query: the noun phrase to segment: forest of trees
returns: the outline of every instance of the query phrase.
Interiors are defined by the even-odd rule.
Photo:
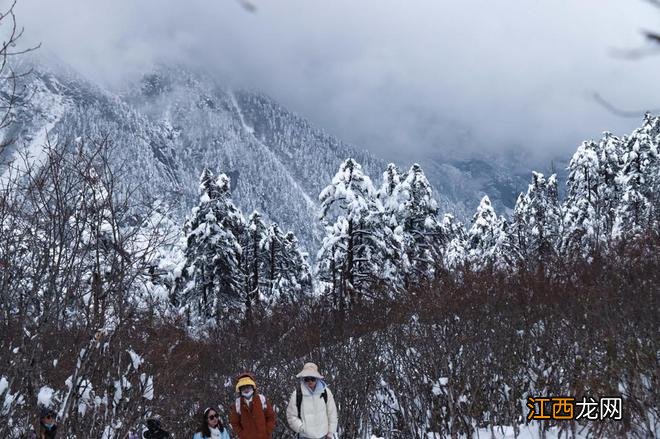
[[[660,218],[657,205],[660,174],[657,153],[660,119],[647,115],[642,126],[629,136],[619,138],[607,132],[599,142],[583,142],[569,163],[566,200],[560,200],[557,178],[534,172],[528,190],[520,195],[510,218],[496,214],[488,197],[484,196],[469,226],[465,227],[450,214],[440,215],[431,186],[417,163],[404,173],[391,163],[383,174],[381,184],[375,184],[354,159],[344,160],[332,181],[320,194],[320,219],[326,230],[321,247],[316,253],[315,270],[310,269],[307,256],[300,249],[292,232],[284,235],[275,224],[267,228],[256,211],[247,220],[232,202],[228,177],[205,170],[200,182],[200,201],[184,228],[186,242],[181,246],[184,256],[182,273],[175,276],[177,287],[172,289],[172,302],[184,304],[197,303],[196,309],[207,317],[232,309],[240,314],[261,303],[271,304],[284,296],[289,303],[312,292],[311,271],[315,274],[314,290],[341,311],[359,302],[383,298],[399,298],[408,290],[423,287],[449,272],[459,270],[516,273],[522,271],[540,271],[553,276],[547,267],[557,261],[591,260],[595,254],[607,254],[612,246],[625,242],[636,242],[644,233],[657,230]],[[209,306],[217,310],[209,315]]]
[[[375,184],[356,161],[348,158],[320,195],[319,219],[326,228],[321,247],[311,259],[291,232],[285,232],[255,211],[247,217],[232,203],[229,177],[204,169],[200,177],[199,201],[183,224],[178,224],[153,194],[122,185],[122,165],[111,163],[112,145],[102,141],[77,141],[75,145],[46,145],[42,164],[4,175],[0,190],[0,431],[4,437],[20,437],[33,422],[36,404],[48,400],[58,411],[63,431],[73,437],[120,438],[150,416],[159,416],[177,436],[191,433],[198,409],[209,402],[220,403],[225,412],[233,398],[232,378],[239,370],[254,370],[261,388],[278,408],[278,437],[289,437],[282,411],[297,368],[308,359],[320,364],[338,400],[342,437],[424,438],[431,432],[444,436],[472,436],[478,430],[525,425],[527,396],[559,395],[624,397],[623,422],[532,422],[539,435],[554,428],[571,435],[649,437],[658,431],[658,287],[660,118],[647,115],[641,127],[623,138],[606,133],[599,142],[583,142],[570,161],[565,200],[560,200],[557,178],[534,173],[527,192],[520,194],[511,218],[496,214],[487,196],[482,199],[470,225],[464,226],[450,214],[440,215],[431,188],[419,164],[404,172],[390,164]]]
[[[391,163],[375,182],[355,159],[347,158],[319,195],[319,221],[326,233],[310,257],[294,234],[269,220],[265,212],[243,213],[232,200],[230,178],[216,169],[200,168],[198,203],[182,222],[146,183],[135,187],[127,163],[117,163],[107,136],[44,144],[39,159],[18,153],[10,164],[5,153],[15,139],[7,137],[18,107],[27,100],[18,81],[24,73],[11,69],[11,58],[26,52],[15,47],[21,35],[11,5],[0,14],[6,38],[0,48],[0,244],[0,437],[14,439],[34,428],[39,403],[56,409],[61,437],[123,439],[129,430],[140,430],[147,418],[156,417],[177,437],[191,437],[201,408],[218,403],[224,423],[234,398],[233,379],[239,371],[251,370],[277,411],[277,438],[292,438],[283,414],[298,370],[305,361],[319,363],[338,403],[340,437],[386,439],[494,436],[531,427],[541,438],[550,433],[567,437],[657,437],[660,430],[659,296],[660,256],[660,118],[648,114],[635,132],[621,137],[606,132],[600,140],[583,142],[570,160],[563,200],[556,176],[534,173],[510,215],[498,215],[486,195],[466,226],[450,213],[441,212],[420,164],[404,170]],[[529,396],[622,397],[623,415],[621,421],[526,421]]]

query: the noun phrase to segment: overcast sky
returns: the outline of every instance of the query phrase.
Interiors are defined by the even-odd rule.
[[[612,54],[617,49],[637,49],[645,44],[640,29],[660,29],[660,11],[642,0],[398,0],[251,0],[257,10],[251,14],[235,0],[19,0],[18,19],[30,40],[35,41],[89,77],[111,84],[142,73],[156,60],[171,60],[211,70],[230,85],[262,90],[318,126],[348,142],[388,156],[401,155],[445,154],[452,149],[494,151],[510,148],[568,156],[583,139],[598,137],[604,129],[623,135],[640,124],[641,119],[617,117],[590,97],[596,91],[623,110],[644,110],[660,107],[660,54],[631,61]]]

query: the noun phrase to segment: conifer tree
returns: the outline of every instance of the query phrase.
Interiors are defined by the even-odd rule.
[[[346,301],[356,302],[366,295],[372,295],[375,289],[382,285],[392,274],[386,263],[387,259],[387,249],[383,239],[382,206],[376,196],[376,192],[369,177],[364,174],[360,165],[352,159],[347,159],[341,165],[331,184],[324,189],[319,196],[321,203],[321,219],[326,225],[326,235],[319,253],[317,270],[321,279],[332,286],[332,293],[336,299],[338,306],[343,307]]]
[[[564,231],[562,239],[562,252],[565,256],[572,257],[582,256],[586,257],[596,250],[600,249],[605,236],[603,232],[603,219],[599,214],[600,197],[598,191],[600,183],[600,174],[597,144],[593,141],[583,142],[571,159],[568,169],[569,173],[567,184],[567,197],[564,210]]]
[[[217,322],[226,314],[236,315],[237,311],[241,311],[245,302],[243,282],[244,278],[241,266],[242,248],[238,240],[245,228],[244,218],[231,199],[229,178],[222,173],[216,178],[210,170],[205,169],[200,177],[199,196],[199,204],[193,209],[190,217],[184,228],[186,236],[185,261],[181,279],[175,284],[180,290],[181,301],[197,316],[203,319],[215,318]]]
[[[660,167],[658,157],[658,141],[660,137],[660,119],[652,117],[647,114],[642,127],[634,131],[630,137],[625,139],[623,143],[625,145],[622,158],[622,166],[617,181],[619,183],[621,196],[615,212],[615,218],[612,235],[616,238],[628,238],[638,236],[645,230],[658,230],[658,221],[659,179]]]
[[[541,173],[533,172],[533,179],[526,193],[519,196],[514,211],[514,223],[513,230],[515,241],[517,245],[517,255],[523,264],[532,267],[536,267],[538,263],[545,263],[556,254],[561,232],[561,208],[559,203],[556,177],[554,173],[547,181]]]
[[[599,165],[599,182],[597,191],[599,200],[598,211],[602,223],[604,239],[607,240],[611,235],[613,230],[617,206],[619,205],[621,196],[621,186],[617,181],[617,177],[621,173],[623,140],[606,131],[599,143],[597,152]]]
[[[467,259],[474,268],[478,270],[494,268],[497,269],[506,269],[511,268],[513,261],[511,257],[511,248],[508,233],[508,226],[506,220],[496,215],[488,196],[484,196],[481,201],[476,213],[473,218],[473,223],[468,233],[468,243],[469,249]]]
[[[280,284],[279,297],[289,303],[294,303],[305,295],[310,294],[312,287],[311,269],[307,261],[307,254],[301,251],[298,240],[293,232],[290,231],[285,234],[282,251],[285,269]]]
[[[405,283],[411,269],[406,247],[406,238],[404,234],[404,216],[406,212],[404,208],[405,196],[409,195],[408,191],[403,194],[403,182],[406,178],[406,174],[401,174],[395,164],[390,163],[382,176],[382,184],[376,195],[382,209],[379,220],[383,234],[385,266],[390,274],[390,283],[394,285],[400,285]]]
[[[386,170],[383,174],[383,182],[377,196],[381,201],[386,210],[391,199],[396,205],[398,200],[398,190],[402,179],[405,179],[405,175],[401,175],[397,166],[393,163],[389,163]]]
[[[431,186],[419,165],[415,163],[406,175],[399,188],[400,199],[399,216],[399,223],[402,227],[404,238],[404,246],[407,258],[410,263],[413,281],[418,281],[424,279],[429,280],[433,279],[435,272],[435,261],[439,260],[442,252],[441,245],[442,232],[441,227],[437,220],[438,205],[433,195]]]
[[[246,316],[249,317],[254,307],[263,293],[263,287],[267,282],[264,270],[267,262],[267,256],[262,244],[266,238],[268,230],[259,213],[255,211],[249,216],[245,232],[242,238],[243,253],[242,254],[246,300]]]
[[[446,270],[453,270],[461,268],[467,262],[468,244],[468,239],[467,232],[463,224],[455,219],[453,215],[448,213],[444,215],[442,223],[442,243],[443,241],[442,264]]]

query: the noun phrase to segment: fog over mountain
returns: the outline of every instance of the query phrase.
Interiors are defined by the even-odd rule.
[[[107,139],[113,146],[112,163],[122,170],[122,181],[167,202],[173,207],[177,218],[183,218],[197,201],[199,177],[206,166],[214,173],[226,173],[231,179],[232,195],[244,212],[258,211],[287,230],[292,229],[308,247],[316,244],[321,236],[318,195],[330,181],[344,159],[351,157],[361,164],[378,186],[387,163],[383,158],[341,140],[284,107],[267,95],[229,87],[209,74],[174,65],[158,65],[115,91],[106,90],[67,65],[37,56],[16,65],[20,70],[33,72],[22,80],[31,98],[17,109],[16,120],[6,135],[17,140],[0,154],[0,163],[7,163],[17,158],[17,152],[27,151],[31,162],[41,163],[42,147],[47,140],[70,148],[80,142],[91,142]],[[462,220],[469,220],[483,195],[487,193],[501,212],[511,212],[518,194],[528,185],[529,172],[515,173],[525,166],[516,157],[502,155],[493,160],[462,160],[449,156],[429,157],[424,164],[441,211],[452,213]],[[404,172],[413,164],[410,160],[399,160],[397,164]],[[20,159],[11,164],[11,168],[23,170]]]
[[[26,27],[26,43],[43,42],[42,51],[52,53],[88,77],[113,87],[140,77],[156,60],[203,68],[232,86],[262,91],[335,136],[384,157],[422,160],[429,156],[466,160],[495,156],[507,149],[520,161],[547,164],[550,157],[566,157],[583,139],[599,137],[602,131],[627,132],[637,125],[640,117],[626,119],[615,115],[593,100],[592,94],[597,92],[622,109],[645,111],[659,106],[660,90],[654,83],[660,57],[649,56],[634,60],[617,57],[616,50],[638,49],[644,42],[639,30],[660,28],[657,10],[644,1],[600,0],[541,2],[471,0],[463,2],[334,1],[321,3],[288,0],[275,2],[251,0],[252,13],[238,1],[170,1],[165,8],[158,0],[106,2],[76,0],[60,3],[33,0],[18,3],[18,21]]]

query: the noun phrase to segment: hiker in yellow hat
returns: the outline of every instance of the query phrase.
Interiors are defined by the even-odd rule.
[[[236,384],[236,391],[238,395],[230,414],[230,422],[234,431],[238,436],[239,439],[271,439],[275,426],[275,415],[272,406],[265,396],[258,393],[257,389],[256,380],[253,374],[246,372],[239,375]]]

